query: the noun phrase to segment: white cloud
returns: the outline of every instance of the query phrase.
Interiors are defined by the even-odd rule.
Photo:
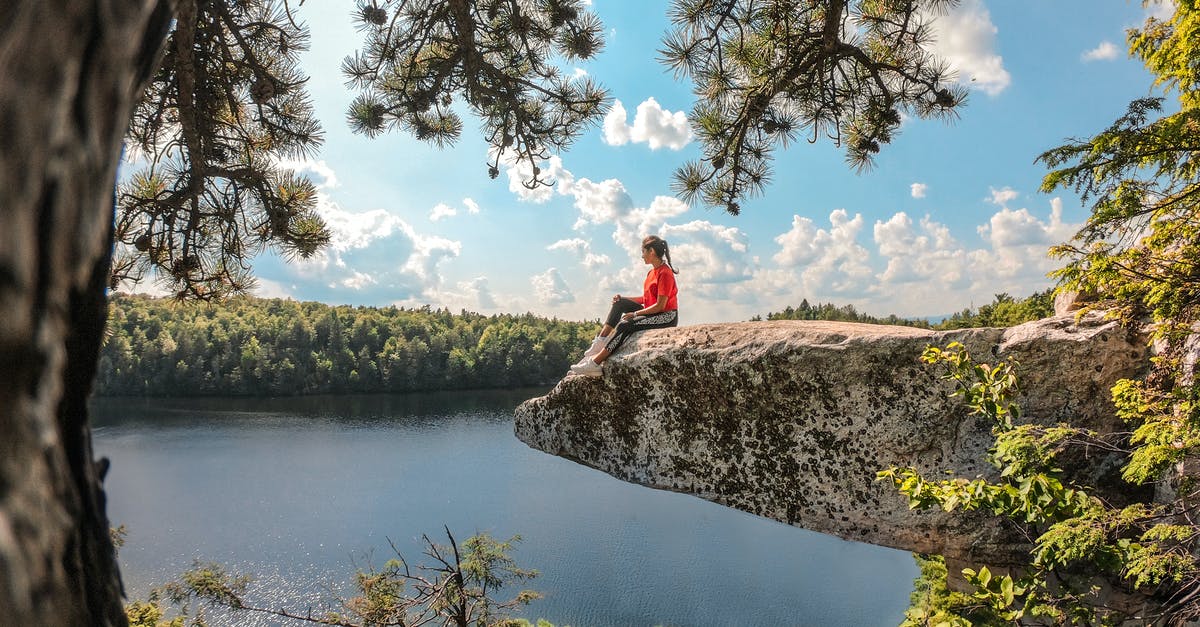
[[[616,100],[609,112],[605,117],[603,123],[603,136],[604,142],[610,145],[618,146],[623,145],[629,142],[631,138],[631,128],[626,124],[627,116],[627,112],[620,100]]]
[[[430,221],[436,222],[444,218],[453,217],[459,215],[459,210],[445,203],[438,203],[431,211],[428,217]],[[478,204],[472,198],[464,198],[462,202],[467,214],[478,214],[481,210]]]
[[[1062,223],[1062,199],[1056,198],[1051,201],[1051,213],[1047,222],[1043,222],[1031,214],[1028,209],[1023,208],[1013,211],[1005,207],[991,217],[988,224],[978,227],[978,232],[996,249],[1030,245],[1045,247],[1070,239],[1077,227]]]
[[[910,189],[912,198],[918,199],[925,198],[928,186],[924,183],[911,183]]]
[[[438,203],[431,211],[428,217],[430,221],[436,222],[444,218],[457,215],[457,210],[443,203]]]
[[[328,166],[324,160],[312,161],[305,159],[277,159],[275,163],[278,167],[292,170],[299,173],[309,172],[315,174],[322,179],[320,182],[314,181],[314,184],[320,189],[329,189],[338,187],[339,183],[335,172]]]
[[[583,265],[589,269],[595,269],[609,264],[611,260],[607,255],[593,253],[589,242],[581,238],[572,238],[557,241],[547,247],[547,250],[554,251],[564,251],[572,253],[579,257]]]
[[[590,249],[590,245],[587,241],[580,238],[573,238],[556,241],[547,247],[547,250],[553,251],[560,250],[568,251],[576,253],[583,253]]]
[[[340,284],[345,287],[355,290],[361,290],[366,287],[377,283],[377,280],[368,274],[355,271],[354,270],[352,276],[342,280]]]
[[[477,308],[484,310],[489,310],[497,308],[497,304],[489,286],[488,279],[483,276],[479,276],[467,281],[458,283],[458,288],[470,294],[474,297]]]
[[[685,274],[684,278],[695,292],[706,298],[728,298],[730,285],[750,280],[757,265],[749,253],[749,237],[738,228],[725,226],[698,220],[679,225],[664,225],[659,234],[670,243],[670,257],[675,268]]]
[[[256,297],[263,298],[271,298],[290,299],[294,298],[291,291],[295,289],[295,286],[290,290],[281,283],[277,281],[256,277],[254,283],[254,288],[252,292]]]
[[[812,293],[821,288],[826,288],[837,294],[855,296],[863,293],[870,283],[865,280],[872,275],[871,268],[867,265],[868,251],[856,241],[864,223],[862,215],[857,213],[852,219],[844,209],[836,209],[829,215],[830,229],[819,229],[810,219],[794,215],[791,230],[775,238],[781,249],[772,259],[779,265],[798,269],[801,265],[800,281],[806,292]]]
[[[505,168],[509,181],[509,190],[518,196],[519,200],[541,204],[549,201],[554,195],[555,186],[540,185],[533,188],[526,187],[526,182],[531,181],[533,177],[532,165],[526,161],[514,162],[512,154],[506,154],[502,164]],[[553,156],[538,167],[542,170],[539,174],[539,178],[546,181],[556,181],[559,187],[565,184],[570,185],[570,180],[564,180],[564,175],[569,178],[570,174],[563,169],[561,158],[557,156]]]
[[[1145,5],[1145,10],[1148,17],[1152,17],[1161,21],[1169,20],[1174,14],[1176,10],[1176,6],[1174,0],[1153,0]]]
[[[401,218],[383,209],[358,212],[344,210],[322,192],[318,197],[317,211],[331,231],[331,242],[326,248],[307,260],[298,260],[286,266],[288,273],[338,289],[350,289],[361,292],[378,292],[379,302],[420,298],[432,294],[442,282],[440,263],[461,254],[460,242],[419,233]]]
[[[1001,189],[990,188],[990,194],[986,201],[997,206],[1006,207],[1008,203],[1017,198],[1020,194],[1011,188],[1007,186]]]
[[[1111,60],[1116,59],[1119,55],[1119,50],[1116,45],[1108,41],[1103,41],[1095,48],[1082,53],[1081,58],[1084,62],[1088,62],[1102,60]]]
[[[574,205],[581,213],[573,228],[579,229],[588,224],[602,224],[614,222],[620,217],[629,213],[633,208],[632,199],[626,191],[622,183],[616,179],[608,179],[597,183],[585,178],[560,187],[559,192],[573,196],[575,200]]]
[[[540,203],[548,201],[552,194],[572,197],[579,216],[573,226],[576,231],[592,226],[614,224],[616,228],[612,238],[624,249],[631,250],[634,257],[640,257],[640,240],[646,235],[656,233],[670,218],[681,215],[689,210],[688,205],[672,196],[656,196],[648,207],[635,207],[633,200],[620,180],[611,179],[595,182],[587,178],[576,178],[573,173],[565,168],[560,158],[556,156],[546,161],[546,169],[557,181],[557,186],[533,191],[527,190],[518,184],[514,186],[512,181],[520,178],[519,166],[509,166],[510,188],[522,199]],[[592,261],[597,264],[600,258],[596,257]]]
[[[339,254],[349,250],[366,248],[375,240],[388,237],[398,230],[403,230],[409,226],[402,219],[382,209],[377,209],[358,213],[343,210],[327,198],[319,197],[317,210],[331,232],[331,242],[326,252],[333,253],[335,259],[340,258]]]
[[[980,89],[991,96],[999,95],[1011,82],[1011,76],[1004,66],[1002,57],[995,52],[997,29],[991,20],[989,12],[981,0],[965,0],[959,5],[949,10],[944,14],[934,16],[932,22],[934,41],[930,47],[936,54],[947,61],[956,72],[960,83]]]
[[[592,270],[603,267],[608,266],[611,262],[610,258],[604,254],[598,254],[589,252],[585,254],[582,262],[585,267]]]
[[[953,238],[949,228],[926,216],[918,221],[902,211],[874,223],[870,246],[857,241],[863,223],[860,216],[851,217],[841,209],[830,214],[830,228],[819,228],[810,218],[794,216],[790,229],[776,238],[781,250],[772,258],[774,266],[755,269],[754,279],[738,286],[726,307],[750,308],[749,314],[777,311],[806,297],[810,302],[830,302],[840,305],[850,304],[870,314],[927,315],[944,314],[990,302],[996,293],[1005,292],[1021,297],[1051,285],[1046,274],[1060,264],[1046,255],[1049,246],[1069,239],[1079,226],[1063,222],[1063,202],[1057,198],[1050,201],[1049,216],[1041,216],[1027,208],[1011,209],[1002,205],[978,230],[984,244],[972,248]]]
[[[572,80],[578,80],[588,76],[588,72],[583,68],[575,67],[572,74]]]
[[[960,290],[970,285],[967,270],[967,255],[958,243],[950,236],[948,228],[933,221],[926,215],[915,228],[910,217],[905,212],[897,212],[887,222],[877,221],[874,226],[873,235],[879,254],[886,259],[887,265],[885,270],[876,277],[880,285],[896,286],[906,284],[905,290],[923,290],[932,287],[936,290]]]
[[[531,277],[535,297],[543,304],[553,306],[575,302],[575,298],[566,282],[556,268],[551,267],[545,272]]]
[[[627,113],[620,100],[615,102],[613,107],[606,116],[603,123],[604,141],[609,144],[617,146],[629,143],[647,143],[652,150],[664,147],[679,151],[690,142],[692,135],[686,114],[681,111],[673,112],[663,109],[652,96],[638,105],[633,124],[626,125]]]

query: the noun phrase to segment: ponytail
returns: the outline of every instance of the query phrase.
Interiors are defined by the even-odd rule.
[[[673,267],[670,256],[669,246],[666,240],[654,235],[645,237],[642,243],[643,248],[650,248],[659,256],[674,274],[679,274],[678,270]]]

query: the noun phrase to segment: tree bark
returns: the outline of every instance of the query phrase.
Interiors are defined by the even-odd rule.
[[[0,623],[15,625],[125,625],[120,582],[101,485],[106,464],[94,461],[86,403],[91,387],[106,317],[106,286],[112,243],[113,191],[122,138],[138,95],[157,62],[170,23],[171,7],[167,0],[0,0]]]

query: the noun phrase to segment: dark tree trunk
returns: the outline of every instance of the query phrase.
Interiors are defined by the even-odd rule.
[[[154,66],[171,20],[168,0],[0,0],[0,624],[28,626],[125,625],[121,589],[101,485],[104,467],[93,459],[87,405],[106,317],[105,285],[112,244],[113,190],[122,137],[138,95]]]

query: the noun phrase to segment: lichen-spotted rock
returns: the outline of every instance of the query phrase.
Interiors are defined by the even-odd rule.
[[[844,538],[975,562],[1015,565],[1027,555],[1027,544],[1009,528],[984,515],[909,510],[906,499],[875,478],[876,471],[894,465],[913,465],[931,477],[948,470],[961,477],[995,476],[983,457],[991,441],[990,426],[949,395],[953,386],[917,359],[926,346],[961,341],[978,360],[1017,359],[1024,419],[1049,424],[1065,421],[1104,432],[1120,430],[1107,391],[1118,378],[1139,376],[1148,363],[1146,338],[1092,315],[1077,323],[1071,317],[1051,318],[1007,329],[989,328],[939,332],[903,327],[815,321],[777,321],[695,326],[644,332],[607,361],[602,379],[567,376],[548,395],[527,401],[516,409],[515,434],[528,445],[645,486],[688,493],[751,513]],[[1117,502],[1149,498],[1118,481],[1114,458],[1091,454],[1063,461],[1074,478]]]

